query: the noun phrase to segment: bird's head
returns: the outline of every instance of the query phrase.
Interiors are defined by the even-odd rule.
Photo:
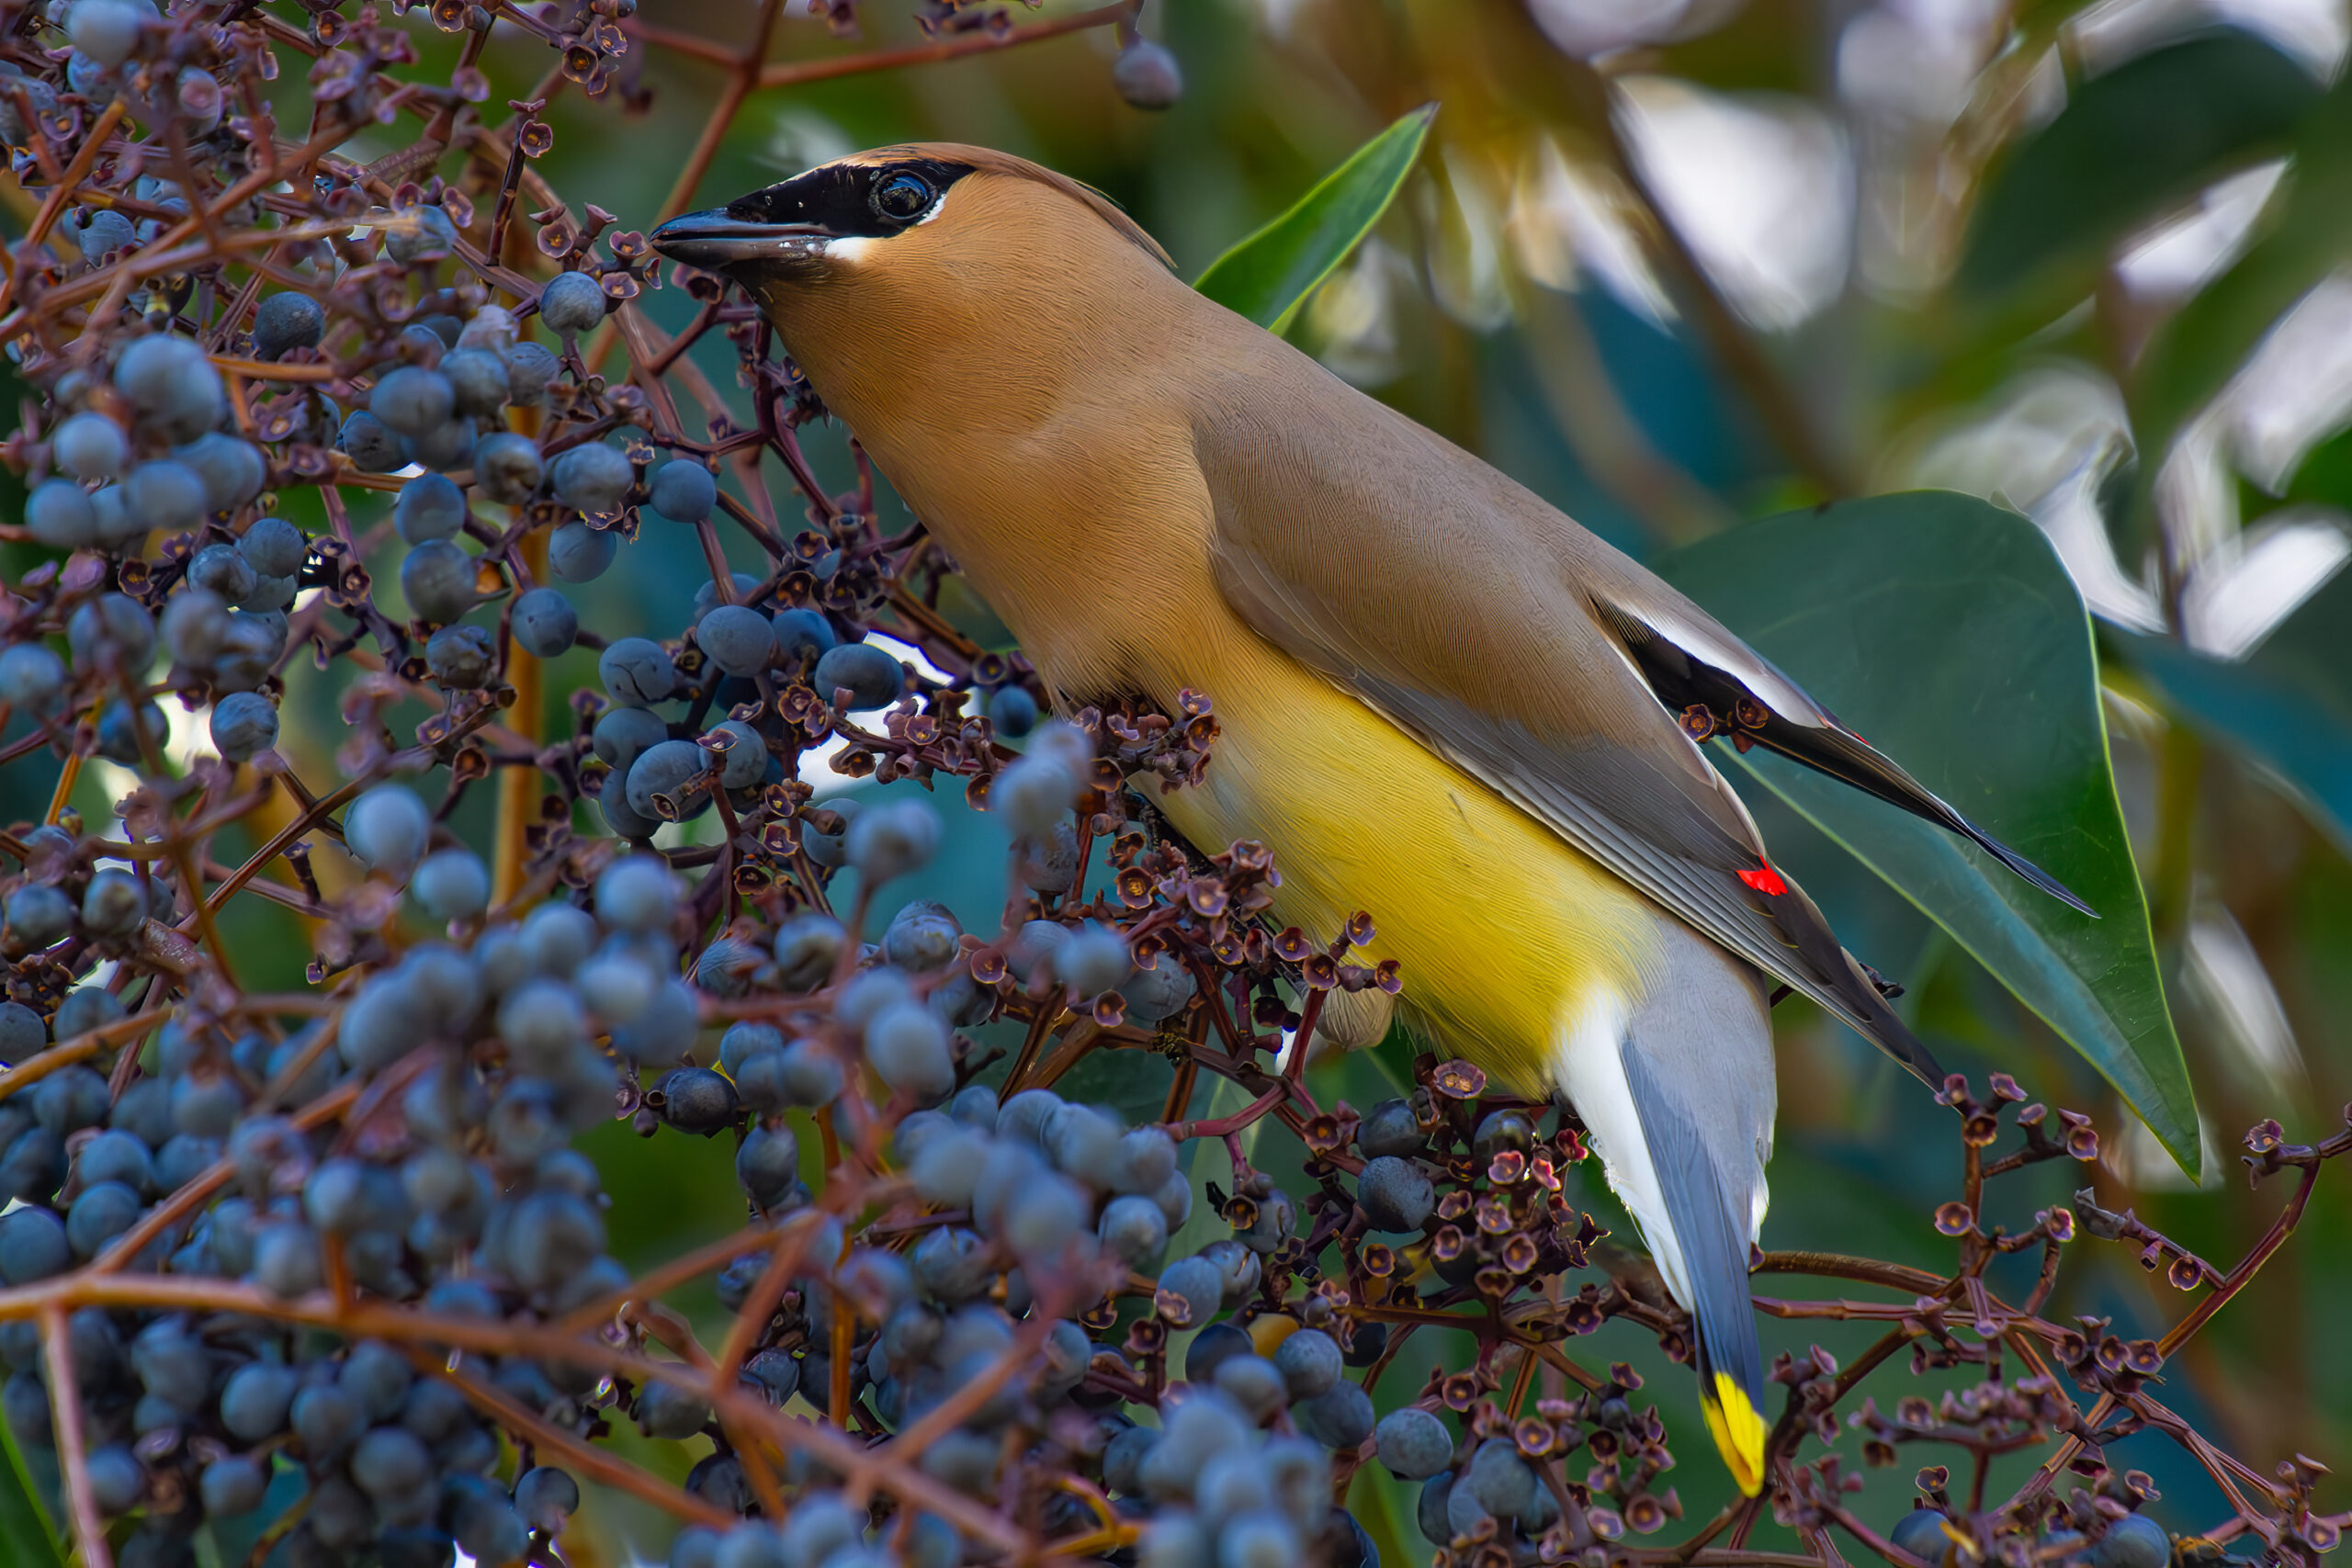
[[[657,251],[670,259],[728,276],[759,297],[780,320],[791,317],[795,301],[822,292],[854,309],[895,299],[924,299],[953,310],[960,295],[1017,290],[1039,273],[1099,260],[1131,261],[1139,251],[1164,268],[1169,261],[1157,244],[1116,206],[1090,187],[1024,160],[984,148],[934,142],[881,148],[828,163],[715,209],[683,215],[658,227],[650,237]]]

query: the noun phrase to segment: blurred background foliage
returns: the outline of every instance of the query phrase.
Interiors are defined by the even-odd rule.
[[[1024,154],[1102,187],[1138,217],[1192,277],[1409,110],[1439,106],[1416,172],[1377,228],[1285,329],[1337,373],[1495,463],[1622,547],[1650,561],[1751,519],[1832,501],[1931,487],[1972,493],[2031,521],[2096,618],[2100,709],[2167,1001],[2202,1111],[2201,1186],[2120,1108],[2110,1087],[1951,936],[1755,780],[1732,768],[1774,848],[1861,957],[1908,987],[1901,1006],[1953,1070],[2012,1072],[2033,1097],[2097,1112],[2109,1134],[2097,1168],[2034,1168],[1993,1217],[2018,1224],[2081,1182],[2225,1267],[2268,1225],[2282,1194],[2238,1180],[2235,1136],[2266,1114],[2300,1140],[2326,1135],[2352,1084],[2352,104],[2344,0],[1183,0],[1148,7],[1143,28],[1175,53],[1186,90],[1165,113],[1138,112],[1114,90],[1109,28],[936,64],[754,92],[681,206],[709,206],[856,148],[915,139],[980,142]],[[1861,1041],[1797,999],[1777,1010],[1783,1102],[1766,1243],[1943,1266],[1929,1213],[1958,1188],[1949,1115]],[[2325,1182],[2293,1247],[2166,1372],[2166,1401],[2252,1462],[2352,1453],[2352,1363],[2335,1308],[2352,1291],[2352,1201]],[[543,174],[566,198],[652,227],[723,85],[716,65],[642,38],[600,103],[555,80]],[[634,1265],[733,1227],[739,1213],[722,1147],[636,1139],[619,1123],[601,1134],[616,1252]],[[610,637],[672,630],[707,573],[695,553],[648,537],[579,596],[584,623]],[[2156,1333],[2181,1305],[2125,1248],[2080,1247],[2052,1313],[2111,1316],[2126,1337]],[[918,889],[985,931],[1002,900],[1001,831],[945,798],[953,847]],[[885,2],[855,6],[856,39],[789,5],[769,58],[802,62],[925,41],[917,18]],[[282,910],[243,899],[227,920],[254,989],[298,987],[309,942]],[[2109,1454],[2154,1474],[2176,1530],[2226,1517],[2228,1506],[2177,1449],[2149,1434]],[[1920,732],[1996,747],[1924,666],[1860,671]],[[1127,1052],[1091,1058],[1066,1092],[1157,1115],[1166,1066]],[[1679,1432],[1698,1430],[1687,1380],[1622,1324],[1586,1357],[1637,1365]],[[741,0],[660,0],[638,21],[732,47],[752,24]],[[322,763],[340,740],[331,686],[299,671],[283,749]],[[1358,1494],[1387,1561],[1426,1561],[1407,1496],[1365,1466]],[[1312,1069],[1360,1108],[1396,1092],[1407,1065],[1396,1047]],[[548,70],[543,46],[502,26],[482,62],[503,100]],[[611,1562],[658,1551],[662,1527],[594,1495]],[[1917,513],[1892,507],[1849,516],[1860,547],[1897,559]],[[1766,1347],[1854,1348],[1847,1325],[1766,1323]],[[1883,1526],[1907,1506],[1910,1469],[1874,1472],[1865,1511]],[[1677,1475],[1688,1517],[1705,1517],[1728,1486],[1711,1465]],[[941,604],[966,630],[1001,647],[1003,629],[951,581]],[[805,434],[829,484],[854,478],[844,431]],[[1584,1201],[1624,1239],[1634,1233],[1589,1169]],[[95,816],[121,790],[99,765],[74,799]],[[668,288],[639,302],[674,332],[694,305]],[[550,671],[550,698],[591,679],[593,653]],[[723,389],[735,371],[725,344],[707,340],[695,357]],[[1859,672],[1800,665],[1792,672],[1829,696]],[[1910,605],[1933,635],[1965,592]],[[455,824],[481,842],[492,807],[481,791]],[[1961,645],[1947,655],[1996,665],[2014,649]],[[1261,1145],[1252,1157],[1287,1178],[1296,1154]],[[986,383],[932,389],[938,398],[989,399]],[[1015,28],[1083,9],[1050,0]],[[6,814],[40,813],[18,778]],[[301,88],[278,83],[283,124]]]

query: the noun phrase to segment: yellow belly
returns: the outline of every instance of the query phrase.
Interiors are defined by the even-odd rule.
[[[1240,839],[1261,840],[1273,850],[1283,882],[1274,912],[1321,942],[1336,936],[1351,912],[1368,909],[1377,927],[1371,957],[1400,962],[1406,1006],[1449,1053],[1471,1057],[1514,1092],[1540,1095],[1555,1089],[1558,1043],[1594,997],[1636,998],[1656,958],[1655,909],[1634,891],[1485,784],[1442,760],[1356,700],[1247,634],[1220,650],[1218,680],[1189,679],[1213,698],[1221,731],[1204,784],[1159,798],[1173,823],[1209,853]]]

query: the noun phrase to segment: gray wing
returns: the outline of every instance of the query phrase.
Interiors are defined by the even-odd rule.
[[[1486,465],[1342,384],[1287,348],[1233,361],[1194,411],[1195,452],[1216,508],[1210,558],[1221,592],[1252,627],[1498,792],[1707,937],[1843,1018],[1929,1084],[1940,1084],[1941,1071],[1836,939],[1803,889],[1771,868],[1752,819],[1593,609],[1593,587],[1621,597],[1630,584],[1738,648],[1701,609]]]

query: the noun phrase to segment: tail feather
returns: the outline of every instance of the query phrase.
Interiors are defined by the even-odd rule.
[[[1759,1412],[1765,1392],[1760,1350],[1747,1273],[1754,1211],[1745,1183],[1727,1184],[1712,1153],[1707,1131],[1686,1106],[1686,1091],[1670,1089],[1645,1052],[1630,1037],[1623,1050],[1627,1083],[1639,1115],[1679,1268],[1667,1272],[1668,1285],[1693,1316],[1702,1401],[1710,1431],[1744,1495],[1755,1495],[1763,1485],[1765,1426]]]

